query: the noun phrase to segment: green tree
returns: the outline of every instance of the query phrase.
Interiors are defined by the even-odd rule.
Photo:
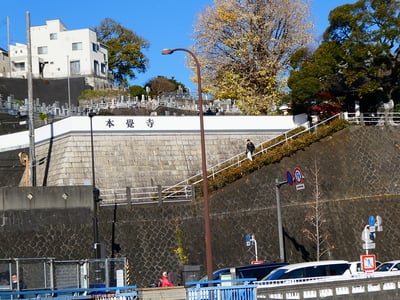
[[[138,97],[140,99],[143,97],[141,96],[146,94],[146,90],[142,87],[138,85],[134,85],[129,87],[128,91],[130,95],[130,96],[134,97]]]
[[[297,56],[294,57],[293,69],[289,81],[289,85],[292,89],[293,98],[296,104],[303,104],[312,101],[321,90],[328,91],[338,97],[339,101],[349,104],[354,100],[359,100],[362,111],[374,110],[379,101],[386,101],[399,96],[400,68],[400,17],[400,6],[398,0],[360,0],[355,3],[340,6],[331,11],[329,18],[330,24],[324,34],[324,39],[320,46],[314,54],[309,56],[304,60],[299,60]],[[306,86],[310,87],[301,91]],[[299,66],[294,62],[300,62]]]
[[[145,85],[145,86],[149,88],[149,94],[153,96],[157,96],[162,94],[164,92],[171,92],[180,90],[184,91],[185,89],[185,85],[175,80],[175,78],[167,78],[163,76],[158,76],[149,80]]]
[[[114,82],[123,86],[128,86],[128,79],[132,79],[136,78],[136,73],[142,73],[146,71],[148,63],[148,59],[141,50],[149,48],[149,43],[143,38],[139,36],[131,30],[124,27],[119,23],[109,18],[105,18],[100,24],[99,26],[93,29],[96,33],[99,41],[108,47],[108,66],[114,77]]]
[[[312,104],[316,104],[334,99],[337,102],[342,103],[343,97],[346,93],[346,89],[343,85],[343,77],[340,71],[340,67],[337,62],[340,58],[341,54],[340,49],[335,42],[323,42],[315,52],[310,49],[303,48],[292,55],[290,65],[292,68],[288,81],[288,85],[291,89],[292,103],[292,108],[295,114],[306,111]]]
[[[308,21],[309,13],[308,0],[214,0],[214,7],[209,7],[199,15],[195,28],[194,38],[195,42],[193,49],[201,63],[204,92],[209,92],[216,98],[232,98],[245,114],[265,114],[281,97],[282,87],[286,86],[286,82],[281,80],[288,66],[289,59],[292,53],[305,45],[310,41],[312,24]]]

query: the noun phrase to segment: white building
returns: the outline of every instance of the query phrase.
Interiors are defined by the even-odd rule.
[[[68,30],[60,20],[47,20],[46,25],[38,26],[31,26],[30,30],[31,34],[31,50],[32,72],[33,78],[45,78],[50,79],[74,77],[75,76],[84,77],[87,79],[87,83],[97,89],[102,88],[109,87],[108,80],[108,51],[106,46],[98,42],[96,33],[89,29]],[[10,45],[10,52],[9,54],[12,68],[11,73],[11,77],[16,78],[25,78],[28,70],[28,56],[27,45],[17,43],[16,45]]]
[[[10,62],[8,54],[8,51],[4,50],[5,49],[0,48],[0,77],[5,77],[9,76]]]

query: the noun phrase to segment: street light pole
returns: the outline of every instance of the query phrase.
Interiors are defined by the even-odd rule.
[[[281,214],[280,195],[279,188],[284,184],[288,184],[288,181],[281,181],[277,178],[276,177],[275,182],[276,197],[277,213],[278,233],[279,240],[280,260],[281,262],[285,262],[285,258],[284,243],[283,236],[282,219]]]
[[[212,260],[211,228],[210,223],[210,213],[209,208],[208,189],[207,170],[205,145],[204,122],[203,104],[202,93],[201,78],[200,65],[199,61],[195,54],[191,51],[187,49],[183,48],[177,48],[173,49],[163,49],[162,52],[163,55],[167,55],[171,54],[176,51],[181,51],[186,52],[191,55],[194,61],[196,66],[197,75],[197,88],[199,108],[200,127],[201,147],[201,157],[202,171],[203,187],[204,209],[204,224],[205,236],[206,258],[206,266],[208,279],[212,280],[213,269]]]
[[[90,119],[90,126],[91,148],[91,156],[92,178],[92,185],[93,207],[93,239],[94,255],[96,259],[100,258],[100,248],[98,230],[97,204],[99,200],[99,191],[96,186],[95,181],[95,174],[94,155],[93,132],[93,118],[97,114],[91,111],[88,115]]]

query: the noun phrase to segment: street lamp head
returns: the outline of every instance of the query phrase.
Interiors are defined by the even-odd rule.
[[[175,51],[172,49],[164,48],[166,49],[163,49],[161,53],[163,54],[161,55],[169,55],[173,53]]]

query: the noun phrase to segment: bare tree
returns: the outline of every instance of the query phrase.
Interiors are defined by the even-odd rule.
[[[312,174],[314,181],[314,185],[313,194],[315,202],[311,206],[312,208],[305,218],[305,222],[307,223],[307,227],[303,229],[303,233],[307,239],[313,242],[316,248],[316,257],[318,261],[333,247],[329,242],[329,233],[327,229],[327,221],[325,217],[322,209],[320,205],[320,201],[321,193],[319,187],[319,175],[320,169],[319,169],[317,160],[315,157],[314,164],[314,170]]]
[[[193,49],[196,53],[202,66],[202,75],[204,90],[211,93],[218,98],[227,98],[234,99],[243,112],[249,114],[259,114],[266,113],[280,95],[282,84],[285,85],[284,76],[290,57],[296,50],[305,46],[311,39],[311,31],[312,25],[309,19],[309,7],[308,0],[214,0],[214,6],[209,7],[199,14],[194,33],[195,44]]]

